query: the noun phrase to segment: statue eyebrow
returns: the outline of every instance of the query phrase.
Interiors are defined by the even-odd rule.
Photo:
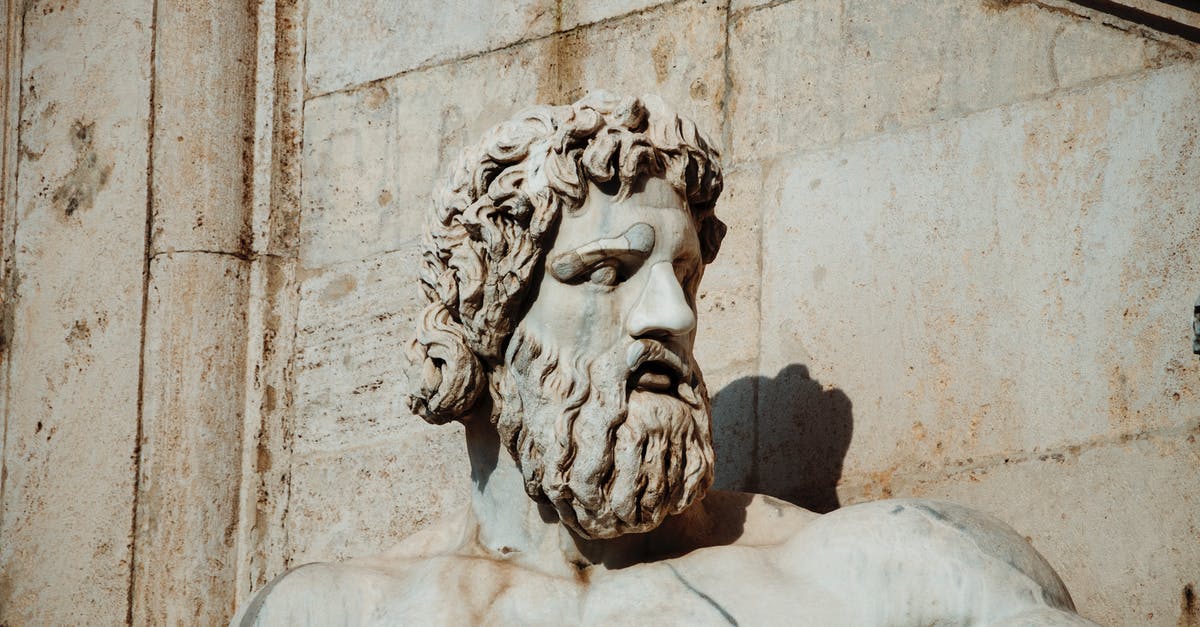
[[[613,257],[632,254],[642,258],[647,257],[653,249],[655,241],[655,231],[651,225],[640,222],[633,225],[620,235],[614,238],[599,239],[581,246],[573,250],[561,253],[551,260],[550,268],[553,276],[560,281],[569,281],[600,261]]]

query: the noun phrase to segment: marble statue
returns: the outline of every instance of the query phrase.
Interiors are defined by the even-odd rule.
[[[723,184],[717,151],[692,122],[674,114],[658,98],[616,98],[599,92],[568,106],[537,106],[496,127],[462,156],[430,219],[420,285],[426,303],[410,353],[416,371],[408,406],[431,423],[463,422],[474,488],[468,510],[374,557],[296,567],[262,589],[233,622],[239,625],[415,624],[586,625],[642,624],[959,625],[1083,625],[1060,578],[1024,538],[996,519],[950,503],[905,499],[854,505],[822,516],[767,496],[710,490],[714,463],[708,394],[692,351],[696,327],[696,292],[705,267],[717,254],[726,228],[713,212]]]

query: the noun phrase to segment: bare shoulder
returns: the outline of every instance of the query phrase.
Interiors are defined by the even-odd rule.
[[[534,579],[534,575],[507,562],[455,554],[405,557],[390,552],[338,563],[315,563],[292,569],[269,584],[246,605],[232,623],[234,627],[312,625],[423,624],[476,624],[484,618],[480,611],[514,581]]]
[[[418,559],[452,554],[463,543],[465,511],[454,515],[446,516],[416,532],[409,535],[391,548],[382,553],[372,560],[382,559],[390,561],[410,559]]]
[[[364,622],[363,612],[378,598],[384,574],[372,568],[348,563],[312,563],[293,568],[275,578],[252,597],[249,603],[245,604],[230,624],[236,627],[287,625],[353,624]]]
[[[712,490],[697,504],[681,515],[670,518],[660,527],[651,533],[654,541],[662,551],[679,553],[706,547],[732,546],[753,547],[780,545],[786,543],[810,522],[817,519],[820,515],[767,495],[728,491]]]
[[[1039,584],[1057,604],[1071,604],[1065,586],[1049,564],[1024,537],[998,518],[964,506],[948,502],[920,499],[894,499],[859,504],[840,509],[823,516],[811,526],[809,536],[827,539],[842,537],[870,547],[889,549],[879,557],[907,554],[915,548],[927,557],[992,565],[997,562],[1016,573]]]
[[[995,517],[953,503],[916,499],[897,499],[860,504],[840,509],[813,520],[790,539],[781,555],[790,571],[807,578],[820,578],[848,595],[867,595],[876,600],[887,599],[878,605],[904,608],[918,625],[924,620],[992,623],[1028,612],[1059,614],[1074,621],[1074,606],[1066,587],[1047,561],[1017,532]]]
[[[705,499],[706,504],[712,502],[712,506],[726,518],[735,517],[739,519],[736,524],[741,526],[741,536],[736,544],[748,546],[764,546],[782,544],[787,542],[809,524],[821,517],[821,515],[788,502],[763,494],[719,491]]]

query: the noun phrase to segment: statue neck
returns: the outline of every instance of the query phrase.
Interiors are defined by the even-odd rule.
[[[582,570],[594,566],[617,568],[640,561],[645,547],[645,534],[632,534],[606,540],[584,540],[561,523],[553,507],[536,501],[526,494],[522,474],[511,454],[502,444],[495,428],[486,417],[477,416],[466,422],[466,437],[472,475],[472,495],[466,531],[466,545],[492,559],[512,560],[523,566],[556,575],[575,576]]]

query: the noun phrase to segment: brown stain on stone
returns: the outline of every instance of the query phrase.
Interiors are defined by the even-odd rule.
[[[13,585],[10,576],[0,571],[0,607],[15,607],[16,603],[13,592]],[[6,623],[4,627],[8,627]]]
[[[1200,627],[1200,602],[1196,597],[1195,584],[1189,583],[1183,587],[1181,595],[1181,610],[1179,619],[1177,623],[1179,627]]]
[[[913,440],[918,442],[925,441],[927,437],[927,430],[921,421],[915,421],[910,428]]]
[[[260,474],[270,471],[272,467],[272,457],[268,442],[264,440],[260,439],[257,447],[256,464],[256,471]]]
[[[91,331],[86,320],[76,320],[70,329],[66,338],[67,344],[74,344],[80,342],[86,342],[91,336]]]
[[[1110,424],[1115,426],[1124,423],[1130,415],[1130,394],[1128,378],[1124,373],[1120,365],[1115,365],[1111,369],[1109,377],[1109,396],[1108,409]]]
[[[890,467],[879,471],[868,473],[868,481],[863,490],[863,496],[872,499],[891,498],[893,494],[893,482],[896,472],[900,469],[896,464]]]
[[[376,110],[388,101],[390,97],[389,93],[386,88],[379,84],[374,84],[366,90],[364,97],[364,104],[368,110]]]
[[[558,0],[555,4],[554,12],[554,30],[556,34],[550,37],[545,55],[545,70],[539,73],[536,89],[537,102],[543,104],[561,104],[575,100],[583,95],[580,74],[580,59],[587,57],[587,49],[580,30],[562,33],[562,1]]]
[[[77,120],[72,126],[69,136],[70,142],[76,153],[76,164],[52,196],[52,204],[68,218],[78,211],[89,209],[93,206],[96,194],[105,186],[111,173],[112,161],[104,162],[94,148],[94,135],[95,124]]]
[[[438,140],[438,146],[435,160],[437,172],[443,172],[448,171],[448,166],[453,164],[459,153],[467,144],[468,140],[466,136],[466,123],[462,110],[457,106],[452,104],[443,108],[439,117]],[[382,190],[377,200],[379,206],[384,206],[392,200],[392,194],[386,190]]]
[[[663,35],[656,43],[652,50],[652,59],[657,83],[661,85],[665,82],[673,65],[675,43],[673,38],[668,35]]]
[[[264,388],[263,410],[266,412],[272,412],[277,406],[277,390],[273,385],[267,384]]]
[[[321,290],[320,297],[323,302],[328,302],[340,299],[355,290],[357,283],[356,279],[348,274],[333,280]]]
[[[1027,3],[1029,0],[981,0],[982,7],[986,10],[998,12],[1006,10]]]

